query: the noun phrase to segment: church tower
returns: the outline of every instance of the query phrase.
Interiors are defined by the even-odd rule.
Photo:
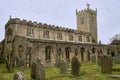
[[[81,10],[82,11],[77,11],[77,8],[76,10],[77,24],[77,29],[84,32],[88,32],[92,34],[92,40],[93,42],[97,42],[97,38],[98,40],[97,35],[97,9],[95,10],[93,10],[89,8],[90,4],[87,4],[87,9]]]

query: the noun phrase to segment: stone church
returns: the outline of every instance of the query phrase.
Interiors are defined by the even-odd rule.
[[[85,62],[90,61],[90,57],[92,53],[93,54],[96,56],[96,61],[99,54],[108,54],[107,49],[108,51],[108,46],[103,44],[98,43],[97,28],[97,10],[93,10],[87,6],[87,8],[83,10],[80,11],[76,10],[76,18],[77,28],[76,30],[63,27],[61,27],[53,25],[45,24],[30,21],[22,20],[18,19],[20,18],[10,18],[8,22],[6,23],[5,28],[5,38],[2,44],[4,44],[4,53],[5,58],[9,61],[11,60],[16,66],[17,64],[19,59],[23,62],[24,66],[30,66],[33,61],[37,58],[41,58],[40,59],[45,66],[51,66],[55,64],[58,57],[67,59],[70,63],[72,58],[72,57],[76,55],[79,59],[81,62]]]

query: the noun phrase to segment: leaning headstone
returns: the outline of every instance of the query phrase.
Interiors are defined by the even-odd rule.
[[[22,71],[20,71],[14,74],[14,79],[12,80],[26,80],[26,79]]]
[[[56,61],[55,66],[58,67],[60,66],[60,56],[58,54],[56,57]]]
[[[70,62],[66,57],[65,61],[66,60],[68,66]]]
[[[67,65],[68,67],[67,62],[65,59],[62,59],[60,62],[60,73],[64,74],[65,73],[67,72]]]
[[[114,57],[115,64],[120,64],[120,54],[118,52]]]
[[[112,67],[113,65],[113,57],[111,55],[107,55],[109,59],[111,61]]]
[[[38,57],[36,61],[32,63],[31,72],[31,78],[34,80],[45,80],[45,71],[44,67],[41,63],[39,59],[38,60]]]
[[[111,73],[112,71],[112,62],[109,57],[109,56],[104,55],[101,59],[101,72],[104,73]]]
[[[96,62],[96,55],[95,54],[91,54],[90,57],[91,62],[94,63]]]
[[[79,60],[76,56],[72,58],[72,67],[71,72],[72,76],[74,76],[75,77],[80,75],[80,64]]]
[[[103,56],[103,54],[98,54],[98,63],[100,67],[101,65],[101,60]]]

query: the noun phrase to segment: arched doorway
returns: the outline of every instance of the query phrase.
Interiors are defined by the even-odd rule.
[[[85,49],[83,46],[80,51],[81,55],[81,60],[83,63],[84,59],[84,55]]]

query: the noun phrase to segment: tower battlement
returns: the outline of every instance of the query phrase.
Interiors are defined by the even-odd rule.
[[[76,8],[76,15],[79,14],[91,13],[92,14],[97,15],[97,8],[96,10],[88,9],[80,10],[79,12]]]

